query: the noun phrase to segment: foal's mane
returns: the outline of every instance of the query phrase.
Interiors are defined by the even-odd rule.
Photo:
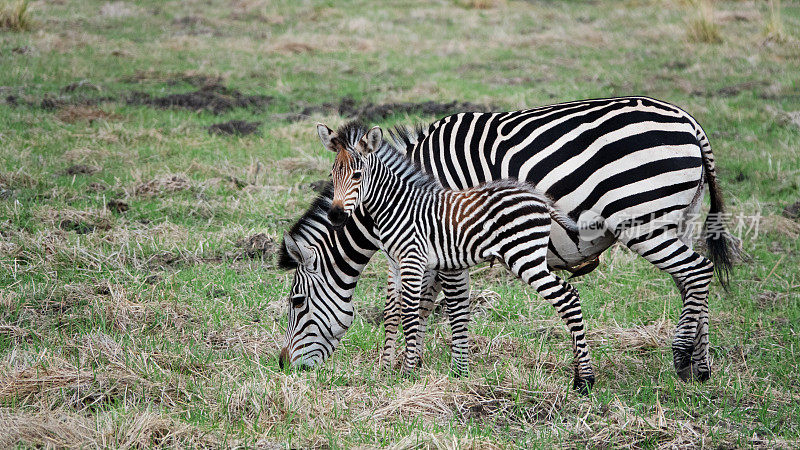
[[[427,173],[407,156],[407,151],[416,144],[417,138],[422,132],[420,127],[415,131],[411,131],[406,128],[397,127],[389,132],[391,140],[384,139],[374,154],[378,159],[394,173],[398,175],[402,180],[416,188],[428,190],[433,189],[443,189],[440,182]],[[345,124],[338,129],[334,141],[348,149],[354,149],[359,140],[370,130],[362,121],[352,121]]]
[[[407,152],[420,140],[425,136],[426,132],[422,126],[418,125],[412,129],[406,127],[398,126],[390,130],[391,141],[384,139],[377,153],[380,158],[396,172],[399,171],[407,176],[409,180],[420,186],[434,188],[441,188],[440,184],[425,172],[406,156]],[[327,213],[330,207],[333,196],[332,182],[328,182],[322,191],[306,211],[290,229],[287,233],[293,237],[301,237],[305,229],[323,227],[332,229]],[[347,148],[354,148],[357,143],[369,129],[366,124],[355,119],[339,127],[333,141]],[[296,269],[299,263],[289,254],[284,241],[281,246],[278,258],[279,267],[286,270]]]

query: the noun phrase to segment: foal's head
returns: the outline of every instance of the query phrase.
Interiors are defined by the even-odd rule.
[[[331,173],[333,184],[333,200],[328,216],[333,226],[341,227],[361,203],[363,190],[369,186],[369,168],[366,162],[366,157],[381,146],[383,134],[379,127],[373,127],[361,136],[355,135],[359,130],[353,129],[340,130],[338,134],[323,124],[317,124],[318,135],[326,149],[337,153]]]

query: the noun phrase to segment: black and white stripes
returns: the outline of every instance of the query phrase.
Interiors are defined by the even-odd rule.
[[[344,140],[323,125],[319,125],[319,134],[326,147],[337,153],[332,172],[334,194],[329,216],[334,226],[342,226],[359,205],[373,218],[381,246],[395,270],[392,282],[399,283],[401,320],[406,337],[407,350],[403,372],[411,372],[417,365],[420,322],[420,302],[426,287],[425,276],[431,269],[448,274],[466,269],[480,262],[496,258],[553,304],[572,334],[575,357],[575,387],[584,391],[591,387],[594,376],[585,336],[579,297],[575,289],[550,272],[546,260],[552,217],[560,219],[567,228],[577,232],[577,225],[562,215],[551,213],[553,207],[547,198],[527,184],[510,180],[494,181],[464,190],[445,189],[382,139],[381,128],[373,128],[356,141]],[[469,305],[448,302],[454,339],[453,369],[459,374],[467,371]],[[446,292],[461,285],[456,281],[456,286],[443,286]]]
[[[673,105],[640,96],[573,102],[508,113],[465,113],[448,116],[419,131],[398,130],[395,138],[405,146],[406,155],[446,187],[459,189],[506,177],[533,182],[576,222],[592,220],[601,226],[595,233],[574,233],[554,223],[552,227],[547,262],[550,267],[571,270],[594,259],[618,239],[674,277],[685,300],[674,344],[676,369],[683,379],[708,377],[708,283],[712,275],[711,263],[691,249],[691,238],[684,233],[685,221],[699,211],[706,181],[711,191],[711,213],[706,221],[708,247],[718,273],[724,273],[729,265],[725,236],[721,222],[722,198],[716,179],[714,160],[705,133],[691,116]],[[376,250],[377,244],[372,218],[357,209],[341,231],[332,229],[323,211],[331,199],[325,195],[288,234],[324,261],[315,270],[301,254],[284,247],[286,267],[297,267],[292,294],[301,293],[312,303],[308,308],[332,311],[335,305],[349,305],[352,288],[364,264]],[[325,357],[308,358],[296,343],[308,337],[312,332],[301,332],[290,322],[285,360],[313,364]],[[433,273],[430,292],[436,292],[441,276]],[[338,340],[331,340],[325,353],[330,353]],[[316,329],[317,323],[304,329]]]

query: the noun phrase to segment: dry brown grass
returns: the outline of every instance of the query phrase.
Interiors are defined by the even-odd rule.
[[[138,196],[151,197],[186,190],[191,188],[192,184],[186,175],[180,173],[176,174],[169,174],[144,182],[138,184],[129,192],[129,196]]]
[[[40,207],[35,214],[46,226],[68,231],[75,231],[82,234],[98,230],[110,230],[114,225],[115,219],[107,209],[88,209],[82,210],[65,207],[67,208],[56,209],[49,207]]]
[[[790,37],[785,30],[783,17],[782,16],[782,8],[780,0],[769,0],[769,17],[764,26],[764,32],[768,40],[780,43],[784,43],[789,40]]]
[[[711,0],[688,0],[689,17],[687,27],[687,36],[691,41],[707,43],[718,43],[722,42],[722,38],[719,27],[715,21],[712,7]]]
[[[0,7],[0,30],[15,31],[15,32],[28,31],[32,29],[34,24],[29,7],[29,0],[22,0],[10,1],[4,0]]]
[[[97,107],[77,105],[78,106],[68,106],[62,109],[60,109],[56,115],[59,120],[66,123],[74,123],[84,121],[91,123],[97,120],[108,120],[121,118],[118,114],[109,113]]]
[[[674,325],[670,320],[661,319],[651,324],[631,327],[622,327],[617,324],[609,327],[597,327],[590,330],[588,334],[591,345],[605,345],[612,344],[622,350],[629,351],[650,350],[661,349],[668,347],[674,333]]]

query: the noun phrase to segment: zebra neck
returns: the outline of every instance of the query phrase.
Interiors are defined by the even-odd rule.
[[[369,185],[363,195],[362,202],[367,212],[375,218],[382,216],[383,211],[396,211],[404,202],[413,201],[439,193],[443,188],[434,182],[400,154],[393,154],[388,161],[382,158],[374,157],[370,163],[370,178]]]

